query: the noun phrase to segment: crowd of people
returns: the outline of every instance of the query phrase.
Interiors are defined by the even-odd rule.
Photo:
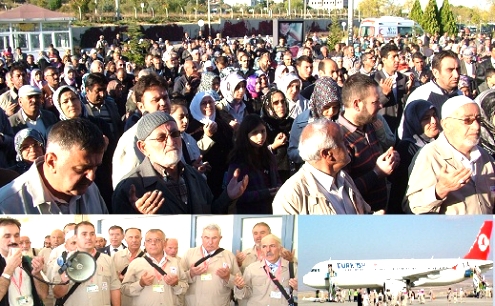
[[[352,45],[337,44],[331,53],[316,34],[307,37],[299,50],[288,48],[284,36],[276,43],[257,35],[240,39],[204,37],[201,32],[194,38],[185,33],[181,46],[175,46],[168,40],[152,41],[141,66],[129,62],[126,52],[136,52],[118,36],[109,44],[102,35],[88,55],[61,55],[54,47],[34,61],[32,56],[11,56],[8,61],[0,61],[0,71],[4,76],[4,93],[0,95],[0,164],[4,186],[0,191],[0,213],[116,213],[321,214],[400,214],[404,213],[493,214],[495,199],[493,176],[495,92],[495,44],[483,35],[400,37],[386,41],[380,37],[356,37]]]
[[[179,306],[210,305],[229,306],[234,299],[238,305],[292,305],[298,289],[297,274],[297,261],[292,252],[282,247],[280,238],[272,234],[269,225],[263,222],[255,224],[252,230],[254,246],[235,253],[219,247],[223,231],[218,224],[209,224],[202,229],[201,244],[182,253],[178,253],[178,241],[157,228],[143,232],[138,228],[123,228],[117,225],[111,226],[106,237],[97,236],[94,225],[87,221],[66,224],[63,229],[55,229],[47,238],[43,249],[34,249],[28,234],[21,232],[21,222],[11,218],[0,218],[0,304],[5,305],[82,305],[95,306],[110,305],[135,306],[172,305]],[[67,269],[66,263],[82,251],[94,259],[96,267],[91,276],[84,271],[91,271],[91,264],[86,261],[79,260],[86,270]]]

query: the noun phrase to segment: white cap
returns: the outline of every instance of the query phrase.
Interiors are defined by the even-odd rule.
[[[446,118],[448,117],[458,109],[463,106],[467,104],[476,104],[476,102],[468,97],[467,97],[463,95],[459,95],[448,99],[443,105],[441,111],[441,115],[442,119]]]

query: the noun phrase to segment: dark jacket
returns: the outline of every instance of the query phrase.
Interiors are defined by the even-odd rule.
[[[9,117],[9,120],[13,130],[14,135],[21,130],[26,128],[28,127],[25,121],[22,116],[22,110],[20,110],[13,115]],[[40,109],[40,113],[41,119],[45,128],[47,132],[50,127],[59,121],[55,115],[51,112],[46,110]]]
[[[394,95],[394,91],[393,88],[388,95],[384,95],[381,89],[379,90],[380,102],[383,107],[378,113],[382,114],[389,126],[393,133],[396,131],[399,125],[402,115],[407,96],[407,90],[406,83],[409,79],[403,74],[397,71],[396,88],[397,92],[397,96]],[[375,80],[379,85],[381,80],[386,79],[385,73],[381,70],[375,73]]]
[[[111,245],[108,245],[102,248],[97,249],[98,252],[109,255],[110,257],[111,251],[110,253],[111,249]],[[123,244],[121,244],[124,250],[125,249],[128,248]]]
[[[139,199],[145,192],[157,190],[162,191],[165,201],[155,214],[204,214],[219,213],[223,214],[227,213],[228,206],[234,202],[228,196],[226,190],[221,194],[219,198],[214,201],[213,195],[209,188],[205,179],[197,170],[188,165],[183,165],[183,175],[188,191],[188,197],[187,204],[182,203],[168,188],[163,180],[153,167],[149,159],[145,158],[141,164],[124,177],[116,187],[113,197],[113,208],[112,212],[116,214],[135,214],[139,212],[129,200],[129,194],[130,186],[134,184],[136,191],[136,195]]]

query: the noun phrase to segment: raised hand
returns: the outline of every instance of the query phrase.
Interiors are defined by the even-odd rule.
[[[443,165],[439,172],[437,176],[438,181],[435,187],[436,194],[439,199],[444,199],[450,192],[458,190],[468,183],[470,181],[472,172],[469,168],[463,168],[458,170],[454,169],[449,170],[447,165]]]
[[[131,184],[129,192],[129,202],[134,204],[136,209],[143,214],[155,214],[158,209],[162,206],[165,200],[161,191],[155,190],[151,192],[146,192],[141,198],[137,198],[135,185]]]
[[[148,286],[152,284],[155,277],[153,274],[148,275],[148,274],[147,270],[141,277],[139,281],[140,286],[143,287]]]
[[[238,167],[234,172],[234,174],[232,178],[227,186],[227,192],[230,199],[234,200],[242,196],[247,187],[249,179],[247,175],[245,175],[243,179],[241,181],[237,181],[240,175],[240,170]]]

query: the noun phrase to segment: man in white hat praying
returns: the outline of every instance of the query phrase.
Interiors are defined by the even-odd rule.
[[[425,146],[418,154],[411,173],[406,197],[413,213],[418,214],[430,213],[453,214],[492,214],[494,209],[495,189],[493,158],[483,149],[478,144],[480,137],[480,124],[481,120],[480,109],[477,103],[465,96],[458,96],[448,99],[442,107],[441,114],[441,124],[443,131],[436,140]]]

